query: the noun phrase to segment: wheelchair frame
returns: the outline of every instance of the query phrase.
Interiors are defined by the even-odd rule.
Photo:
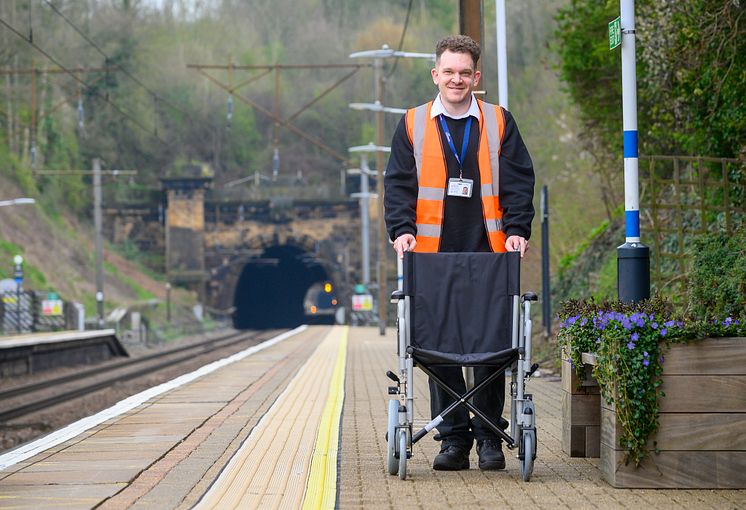
[[[406,479],[407,461],[412,456],[412,446],[443,421],[443,417],[462,405],[478,417],[505,442],[509,450],[518,449],[521,476],[524,481],[529,481],[533,471],[537,442],[534,405],[531,394],[525,392],[525,383],[538,368],[538,364],[531,364],[531,345],[532,323],[530,316],[531,302],[537,300],[537,295],[530,291],[520,296],[512,294],[512,347],[517,350],[517,354],[498,367],[495,373],[479,383],[462,395],[453,390],[421,363],[416,365],[437,384],[454,398],[454,402],[418,431],[413,433],[414,417],[413,404],[414,400],[413,377],[415,361],[412,355],[409,313],[410,307],[410,296],[405,296],[402,289],[403,271],[401,258],[399,262],[399,289],[392,293],[391,302],[397,304],[397,323],[399,375],[388,370],[387,376],[397,384],[388,388],[389,395],[398,395],[397,399],[389,399],[387,435],[387,470],[390,475],[398,474],[400,479]],[[498,377],[504,377],[506,368],[511,370],[510,396],[511,400],[510,419],[509,435],[470,402],[472,396]]]

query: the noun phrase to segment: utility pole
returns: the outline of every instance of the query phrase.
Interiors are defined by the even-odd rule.
[[[99,329],[103,328],[104,322],[104,299],[103,288],[104,282],[103,265],[102,226],[102,200],[101,177],[101,167],[99,158],[93,158],[94,206],[95,252],[96,276],[96,291],[97,315],[97,325]]]
[[[650,297],[650,281],[649,248],[641,243],[640,234],[639,205],[637,109],[634,0],[620,0],[620,18],[622,58],[623,126],[626,242],[617,248],[618,300],[625,302],[636,302]],[[610,33],[610,50],[615,47],[611,36],[616,20],[609,25]]]
[[[373,58],[376,103],[379,107],[374,109],[376,124],[376,167],[378,202],[377,207],[379,227],[379,252],[377,269],[378,277],[378,288],[379,333],[384,336],[387,318],[386,273],[387,243],[388,238],[385,227],[383,202],[384,190],[383,180],[384,168],[384,159],[383,152],[391,150],[383,146],[384,136],[383,114],[385,110],[382,106],[384,94],[383,59],[394,57],[435,59],[435,55],[431,54],[394,51],[387,45],[383,45],[380,50],[363,51],[350,54],[350,58]]]
[[[459,29],[461,34],[469,36],[481,47],[483,47],[484,36],[483,23],[483,0],[459,0],[459,9],[460,13],[459,20]],[[485,89],[484,83],[485,83],[483,72],[479,82],[480,91],[475,91],[475,93],[479,92],[484,93]],[[482,66],[480,59],[477,68],[481,72]]]

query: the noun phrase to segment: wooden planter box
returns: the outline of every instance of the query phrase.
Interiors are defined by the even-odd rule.
[[[746,488],[746,338],[717,338],[673,346],[665,356],[662,389],[666,396],[660,399],[659,430],[648,446],[653,450],[653,439],[661,451],[658,455],[652,452],[638,468],[622,464],[623,452],[617,440],[620,433],[614,409],[601,399],[600,456],[600,467],[606,480],[614,487],[637,488]]]
[[[567,360],[568,356],[564,351],[562,357],[562,451],[572,457],[600,457],[600,436],[601,404],[600,391],[597,383],[591,374],[591,365],[585,365],[586,376],[584,381],[580,381],[577,376],[575,370]]]

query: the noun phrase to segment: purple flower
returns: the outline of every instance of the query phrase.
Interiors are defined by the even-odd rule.
[[[665,321],[664,325],[666,328],[670,328],[674,326],[674,321],[672,320],[670,320],[666,322]]]
[[[666,336],[667,334],[667,329],[665,328],[661,328],[660,331],[661,336]]]
[[[630,338],[632,342],[637,342],[639,339],[639,334],[635,332],[634,334],[633,332]]]
[[[646,357],[646,359],[644,359],[642,363],[645,367],[649,366],[649,361]]]
[[[573,316],[567,319],[567,324],[570,325],[574,324],[577,320],[578,316]]]
[[[599,336],[596,341],[597,344],[600,344],[601,343],[601,339]]]
[[[630,341],[629,343],[628,341],[627,347],[629,350],[633,350],[635,348],[636,344],[634,342]]]
[[[643,354],[645,358],[646,356],[646,359],[649,355],[647,351],[644,351]]]
[[[733,320],[732,317],[727,317],[724,322],[723,321],[724,326],[729,327],[731,324]]]
[[[653,329],[657,329],[658,328],[658,324],[657,322],[653,322],[651,325],[651,326]]]
[[[664,360],[664,358],[662,355],[659,359],[659,363],[662,364],[663,364]]]
[[[625,318],[621,321],[621,323],[624,328],[624,329],[628,330],[632,329],[632,324],[629,319]]]

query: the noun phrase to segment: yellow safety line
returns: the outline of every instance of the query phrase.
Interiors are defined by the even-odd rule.
[[[342,335],[333,372],[328,395],[318,432],[304,498],[303,503],[303,510],[320,509],[333,509],[336,503],[337,467],[340,423],[342,408],[344,400],[344,389],[347,343],[349,331],[349,327],[345,326]]]
[[[335,421],[332,410],[339,406],[330,405],[333,393],[341,406],[343,394],[339,390],[344,378],[344,367],[348,327],[335,326],[325,337],[271,407],[256,425],[207,492],[193,509],[206,510],[284,508],[300,508],[307,497],[308,489],[312,484],[322,488],[331,473],[331,506],[335,505],[336,487],[336,450],[338,433],[340,408]],[[310,482],[315,443],[317,450],[322,451],[318,444],[321,435],[328,435],[327,444],[334,447],[334,453],[326,446],[326,456],[333,459],[333,472],[325,466],[319,483]]]

